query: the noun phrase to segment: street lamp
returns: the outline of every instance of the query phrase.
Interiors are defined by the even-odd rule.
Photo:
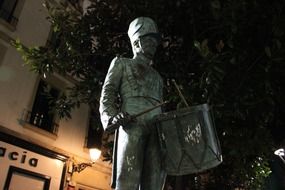
[[[279,156],[279,157],[285,165],[285,153],[284,148],[281,148],[275,151],[274,152],[275,155]]]
[[[90,158],[93,164],[96,160],[98,160],[101,154],[101,150],[100,150],[97,148],[90,148],[89,150]]]
[[[89,149],[89,153],[91,161],[92,162],[85,162],[77,164],[72,163],[72,173],[76,172],[80,173],[82,171],[86,168],[88,167],[92,167],[93,164],[95,164],[95,161],[98,160],[101,154],[101,150],[100,150],[97,148],[91,148]]]

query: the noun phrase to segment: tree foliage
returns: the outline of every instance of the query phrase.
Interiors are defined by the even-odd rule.
[[[285,49],[284,45],[285,13],[285,6],[282,0],[265,1],[247,0],[207,0],[203,1],[185,0],[172,1],[168,0],[138,0],[134,2],[129,0],[91,0],[91,4],[83,15],[81,11],[62,6],[45,3],[50,15],[48,19],[51,23],[55,40],[47,46],[26,48],[19,41],[14,43],[15,47],[21,52],[26,63],[30,66],[32,70],[40,74],[47,74],[56,71],[63,75],[70,75],[78,81],[73,88],[69,89],[70,93],[57,102],[58,111],[62,117],[67,116],[71,109],[82,103],[88,103],[93,109],[97,109],[101,86],[110,62],[115,55],[131,57],[131,46],[126,33],[131,20],[139,16],[150,16],[156,21],[163,37],[163,41],[155,59],[155,66],[165,80],[165,99],[170,100],[167,110],[177,109],[182,103],[171,82],[172,78],[178,82],[184,95],[189,103],[193,105],[207,102],[213,106],[218,135],[221,142],[224,161],[219,167],[206,172],[209,180],[203,185],[220,189],[233,189],[238,186],[247,189],[261,189],[263,178],[268,175],[269,171],[268,161],[275,145],[284,137],[284,112],[285,104],[284,97]],[[199,178],[205,174],[196,174]],[[272,140],[273,135],[276,141]]]

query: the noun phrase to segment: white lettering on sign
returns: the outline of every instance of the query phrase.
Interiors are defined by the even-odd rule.
[[[0,157],[7,157],[9,160],[14,161],[18,161],[18,162],[23,164],[27,163],[29,165],[33,167],[37,167],[38,161],[38,159],[34,158],[32,158],[28,157],[28,152],[26,151],[22,151],[24,152],[20,153],[16,151],[10,151],[10,152],[4,147],[0,147]]]

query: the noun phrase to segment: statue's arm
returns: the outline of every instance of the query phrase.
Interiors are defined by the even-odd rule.
[[[100,104],[99,108],[101,120],[104,129],[106,129],[108,125],[111,118],[113,117],[118,113],[118,109],[116,105],[116,101],[118,97],[121,80],[122,74],[122,62],[121,64],[118,58],[114,58],[111,63],[107,74],[103,85],[100,100]]]

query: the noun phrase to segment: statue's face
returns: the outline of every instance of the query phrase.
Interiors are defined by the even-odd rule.
[[[156,51],[157,45],[158,47],[158,43],[157,39],[151,36],[143,36],[142,38],[141,36],[137,43],[138,48],[136,48],[137,50],[137,52],[139,52],[143,54],[147,57],[151,59],[152,59]]]

